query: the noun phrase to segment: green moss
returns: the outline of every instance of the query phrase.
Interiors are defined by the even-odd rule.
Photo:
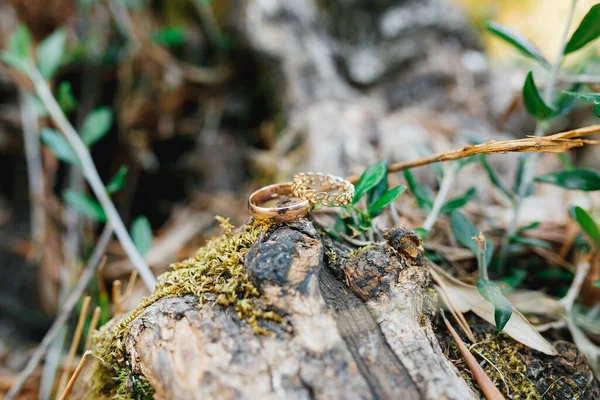
[[[143,313],[146,307],[165,297],[177,297],[189,294],[195,295],[201,304],[206,301],[205,296],[210,293],[216,297],[214,301],[219,304],[233,307],[237,312],[239,317],[244,320],[259,334],[269,333],[257,324],[259,318],[282,321],[277,314],[258,309],[252,300],[260,295],[257,289],[250,281],[243,264],[246,253],[261,235],[265,234],[270,226],[268,222],[255,220],[234,233],[233,227],[228,220],[217,217],[225,231],[223,235],[213,239],[200,249],[194,257],[171,265],[169,271],[158,277],[158,284],[153,294],[143,299],[136,309],[120,320],[112,320],[95,334],[95,355],[102,360],[97,371],[93,375],[89,392],[94,394],[94,398],[127,399],[144,400],[153,398],[154,391],[148,381],[142,376],[134,374],[127,365],[124,342],[130,323]]]
[[[365,252],[373,249],[376,247],[375,244],[367,244],[367,245],[360,247],[349,252],[345,254],[344,255],[345,258],[352,258],[357,256]]]
[[[535,385],[525,376],[526,366],[518,355],[519,345],[504,334],[495,335],[487,332],[476,337],[477,341],[474,345],[470,346],[471,352],[479,362],[483,363],[482,368],[506,398],[521,400],[528,400],[541,399],[541,395],[535,389]],[[455,344],[450,347],[450,358],[468,384],[477,392],[478,386]]]

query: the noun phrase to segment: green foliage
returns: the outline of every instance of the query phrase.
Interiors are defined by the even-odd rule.
[[[113,194],[119,191],[123,188],[128,171],[128,166],[122,165],[119,170],[115,175],[108,183],[106,186],[106,190],[108,194]]]
[[[479,231],[463,214],[458,211],[453,211],[450,218],[451,229],[456,239],[464,246],[468,248],[477,256],[479,250],[477,244],[472,238],[479,236]],[[486,248],[485,259],[486,267],[490,263],[493,253],[493,244],[486,239]]]
[[[356,204],[367,192],[375,187],[387,174],[386,162],[378,162],[380,163],[373,164],[366,168],[360,178],[355,187],[355,192],[352,204]]]
[[[568,54],[580,49],[596,39],[600,36],[600,4],[596,4],[590,9],[583,19],[578,27],[572,35],[565,47],[564,54]]]
[[[538,120],[547,120],[556,115],[557,112],[550,106],[545,103],[538,90],[533,77],[533,73],[530,71],[527,75],[522,91],[523,99],[525,107],[529,114],[536,118]]]
[[[584,85],[580,83],[576,83],[571,87],[569,91],[563,91],[558,98],[556,102],[557,115],[566,115],[572,111],[577,103],[577,97],[572,95],[578,95],[582,89],[583,89]]]
[[[172,26],[168,26],[152,34],[152,40],[156,43],[161,45],[170,46],[177,46],[183,44],[185,41],[185,33],[180,27]]]
[[[595,191],[600,190],[600,173],[596,171],[588,169],[577,169],[575,170],[571,170],[548,174],[537,177],[533,180],[540,183],[546,183],[562,187],[566,189],[588,191]]]
[[[59,85],[57,91],[57,100],[63,112],[68,113],[75,110],[78,104],[74,96],[72,91],[71,84],[67,81],[62,81]]]
[[[600,229],[592,217],[588,213],[588,212],[579,206],[575,206],[571,213],[574,218],[578,223],[583,231],[591,238],[597,248],[600,248]]]
[[[546,66],[550,66],[550,64],[543,56],[537,48],[523,36],[500,24],[492,21],[487,23],[488,31],[510,44],[526,56],[540,62]]]
[[[80,165],[79,159],[70,145],[63,136],[55,130],[49,128],[45,128],[41,131],[40,138],[43,144],[50,149],[55,156],[62,161],[74,165]]]
[[[153,238],[151,226],[149,221],[147,217],[140,215],[133,221],[131,229],[131,237],[138,250],[142,256],[146,256],[148,252],[152,246]]]
[[[29,59],[31,55],[31,44],[32,40],[31,35],[27,27],[23,24],[19,24],[15,32],[12,33],[9,37],[7,46],[8,52],[23,60]]]
[[[485,155],[481,155],[480,158],[481,163],[489,178],[491,183],[501,191],[507,198],[512,199],[516,196],[514,193],[506,187],[495,170],[491,166],[487,160],[487,158]]]
[[[452,199],[446,202],[443,206],[441,210],[440,209],[441,214],[449,214],[456,210],[457,210],[465,206],[466,204],[477,196],[477,192],[475,188],[471,187],[461,196]]]
[[[434,200],[434,195],[431,189],[427,186],[421,185],[416,182],[413,175],[409,170],[405,170],[404,173],[405,178],[410,189],[414,196],[416,197],[419,208],[425,211],[429,211],[432,209]]]
[[[393,203],[401,194],[405,192],[407,186],[400,185],[393,188],[386,192],[374,202],[372,206],[368,208],[368,212],[371,217],[378,215],[386,207]]]
[[[527,246],[547,248],[552,248],[552,246],[549,242],[542,240],[530,237],[517,235],[515,235],[510,238],[511,242],[518,243]]]
[[[96,200],[85,194],[72,190],[68,189],[63,192],[63,198],[66,204],[67,204],[80,213],[97,222],[106,222],[107,218],[101,205]]]
[[[581,100],[588,103],[593,104],[593,111],[596,116],[600,118],[600,93],[579,93],[571,91],[564,91],[563,93],[568,96]]]
[[[494,318],[498,332],[501,332],[504,328],[512,315],[513,307],[506,297],[502,293],[500,287],[494,282],[490,280],[480,278],[477,282],[477,287],[480,294],[489,302],[494,306]]]
[[[381,161],[384,167],[386,172],[384,178],[379,181],[376,186],[367,192],[366,202],[367,208],[370,210],[374,204],[382,195],[388,191],[388,186],[387,171],[388,165],[387,161]],[[374,217],[380,214],[384,210],[382,209],[377,210],[369,213]]]
[[[81,136],[84,143],[89,147],[91,146],[104,137],[108,132],[112,124],[112,111],[107,107],[102,107],[91,112],[84,120],[81,131]]]
[[[46,38],[39,44],[37,52],[38,60],[38,69],[43,77],[48,80],[53,77],[60,66],[65,53],[66,39],[66,34],[64,30],[58,29]]]

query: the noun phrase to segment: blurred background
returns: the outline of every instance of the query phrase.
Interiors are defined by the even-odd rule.
[[[33,47],[60,28],[67,34],[60,67],[48,82],[72,125],[81,132],[89,115],[100,110],[106,127],[89,149],[103,181],[120,181],[112,197],[127,227],[140,216],[150,222],[153,240],[146,257],[157,276],[172,262],[188,257],[206,240],[220,231],[214,215],[229,217],[235,226],[249,218],[246,206],[248,193],[263,185],[286,180],[299,171],[314,170],[346,176],[360,172],[369,164],[384,159],[392,163],[452,149],[474,141],[503,140],[533,135],[535,122],[523,109],[519,95],[528,69],[533,69],[542,87],[547,75],[539,66],[485,31],[485,21],[496,20],[529,38],[551,62],[555,60],[571,2],[562,0],[422,0],[331,0],[299,1],[253,0],[0,0],[0,44],[4,49],[20,22],[29,28]],[[92,211],[83,216],[64,195],[69,189],[94,199],[78,168],[58,157],[50,134],[39,140],[40,131],[56,128],[34,95],[31,82],[21,73],[0,63],[0,365],[0,391],[8,388],[53,320],[75,282],[101,231],[101,219]],[[547,187],[526,201],[522,224],[540,220],[546,228],[538,232],[541,238],[559,244],[566,234],[565,194]],[[461,193],[474,184],[479,195],[466,209],[494,227],[504,228],[511,217],[509,205],[494,194],[482,168],[473,167],[468,179],[458,179],[452,193]],[[102,306],[100,325],[112,316],[107,297],[115,280],[128,284],[133,269],[117,240],[110,243],[107,262],[89,288],[93,306]],[[600,73],[597,44],[569,58],[564,70],[576,73]],[[571,114],[552,121],[553,132],[597,123],[590,106],[579,104]],[[419,227],[425,217],[409,196],[400,206],[401,222],[408,227]],[[489,157],[501,176],[510,181],[519,163],[516,155]],[[590,146],[572,155],[577,165],[598,168],[598,151]],[[436,191],[439,183],[434,167],[415,169],[416,179]],[[123,309],[132,309],[147,291],[139,279],[123,301]],[[595,1],[579,0],[572,31]],[[550,171],[561,165],[555,157],[543,158],[538,169]],[[57,348],[60,355],[76,320],[74,315]],[[565,292],[572,274],[565,273],[554,287]],[[389,179],[402,183],[405,178],[400,174]]]

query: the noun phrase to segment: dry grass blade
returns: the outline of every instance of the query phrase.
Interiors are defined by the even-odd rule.
[[[407,161],[391,164],[388,168],[388,172],[396,172],[433,163],[456,160],[476,155],[487,154],[503,154],[513,152],[545,152],[560,153],[589,144],[599,144],[600,142],[591,140],[580,139],[578,138],[600,132],[600,125],[592,125],[592,126],[559,133],[543,137],[529,137],[521,139],[502,141],[496,141],[492,140],[481,144],[468,146],[446,152],[434,154],[411,161]],[[360,177],[360,175],[345,178],[352,182],[356,183]]]
[[[67,379],[71,371],[71,366],[74,360],[75,355],[80,342],[85,322],[88,312],[89,305],[91,300],[91,296],[86,296],[83,301],[80,314],[71,345],[65,365],[58,386],[57,395],[63,391],[63,389],[67,383]]]
[[[446,294],[451,300],[454,306],[459,312],[464,313],[471,311],[491,324],[495,326],[493,305],[487,301],[481,296],[476,287],[462,282],[451,276],[441,268],[432,263],[429,263],[429,269],[435,273],[442,279],[446,289]],[[518,341],[534,349],[549,355],[557,355],[556,350],[529,322],[519,311],[513,308],[513,314],[504,328],[503,332]]]
[[[91,345],[92,335],[93,332],[96,328],[98,324],[101,312],[101,309],[98,305],[94,310],[90,323],[84,347],[84,349],[89,350]]]
[[[58,400],[65,400],[71,391],[73,386],[81,373],[86,362],[88,357],[92,354],[92,350],[87,350],[83,355],[78,365],[73,374],[69,380],[63,392]]]
[[[116,279],[113,283],[112,290],[112,298],[114,306],[114,316],[118,316],[122,313],[121,298],[122,300],[121,291],[121,281]]]
[[[442,311],[441,311],[443,319],[446,325],[465,361],[482,391],[488,400],[502,400],[504,397],[485,372],[476,360],[447,319]]]

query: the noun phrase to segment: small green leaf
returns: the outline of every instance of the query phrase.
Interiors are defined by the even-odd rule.
[[[527,273],[528,272],[523,269],[512,269],[509,275],[498,280],[505,283],[511,287],[511,288],[515,288],[517,287],[524,282],[526,277],[527,277]]]
[[[440,211],[443,214],[449,214],[456,210],[461,208],[465,206],[471,200],[476,197],[477,193],[475,188],[471,186],[462,196],[451,199],[445,203]]]
[[[526,246],[537,247],[548,248],[552,248],[552,246],[549,242],[542,240],[534,238],[524,236],[520,236],[516,235],[510,238],[512,242],[522,244]]]
[[[491,21],[486,24],[489,31],[510,44],[520,51],[523,54],[528,57],[541,62],[546,66],[550,66],[551,65],[534,45],[521,35],[498,23]]]
[[[185,34],[183,30],[179,27],[173,26],[168,26],[154,33],[152,37],[153,41],[158,44],[168,46],[177,46],[182,44],[185,40]]]
[[[589,191],[595,191],[600,190],[600,173],[596,171],[587,169],[577,169],[573,170],[565,171],[543,175],[535,178],[534,181],[541,183],[546,183],[562,187],[566,189]]]
[[[481,155],[480,160],[489,178],[493,185],[499,189],[507,198],[512,199],[515,197],[515,194],[506,187],[497,173],[491,166],[488,161],[486,155]]]
[[[600,287],[600,279],[595,281],[594,282],[594,286],[596,287]]]
[[[595,243],[596,247],[600,247],[600,230],[597,224],[594,220],[588,213],[588,212],[579,206],[575,206],[574,209],[575,219],[578,223],[582,229]]]
[[[19,24],[15,32],[14,32],[9,36],[7,45],[8,51],[17,57],[24,61],[30,59],[31,53],[31,36],[29,31],[25,24]]]
[[[521,190],[521,186],[525,179],[524,175],[526,171],[525,165],[530,161],[526,154],[521,153],[518,158],[518,167],[516,173],[516,177],[513,191],[518,194]],[[524,197],[527,197],[534,193],[535,189],[533,183],[530,183],[524,192]]]
[[[123,4],[128,8],[132,9],[137,10],[144,8],[145,4],[145,1],[143,0],[122,0]]]
[[[368,209],[369,215],[373,216],[374,214],[379,212],[392,203],[406,190],[406,186],[400,185],[391,189],[385,193]]]
[[[63,192],[63,197],[66,203],[80,213],[97,222],[106,222],[107,220],[105,213],[101,205],[94,199],[85,194],[72,190],[68,189]]]
[[[352,203],[353,204],[357,203],[367,192],[373,188],[386,176],[387,172],[386,163],[384,162],[378,162],[380,163],[373,164],[367,167],[361,176],[355,187],[355,192]]]
[[[538,120],[546,120],[556,115],[556,111],[545,103],[540,94],[535,83],[531,70],[528,74],[524,84],[522,92],[524,104],[528,112]]]
[[[528,230],[534,229],[540,226],[542,222],[536,221],[533,222],[525,226],[518,229],[517,232],[520,233],[524,232]]]
[[[82,126],[81,133],[82,139],[86,146],[90,147],[105,136],[108,132],[112,124],[112,111],[107,107],[102,107],[91,112],[85,119]]]
[[[572,35],[565,47],[564,54],[568,54],[577,50],[585,46],[600,36],[600,4],[595,4],[586,14],[578,27]]]
[[[59,85],[57,91],[57,100],[63,112],[68,113],[76,109],[77,105],[77,102],[74,96],[72,91],[71,84],[66,81],[62,81]]]
[[[405,170],[404,173],[405,178],[410,189],[414,196],[416,197],[419,208],[425,211],[429,211],[432,209],[434,200],[434,195],[431,189],[427,186],[417,184],[412,174],[409,170]]]
[[[119,170],[115,175],[108,183],[106,186],[106,190],[108,194],[113,194],[119,191],[123,188],[128,171],[128,166],[122,165]]]
[[[416,227],[418,228],[412,228],[412,230],[418,234],[421,238],[423,240],[425,240],[428,234],[428,231],[425,229],[421,227]]]
[[[49,128],[45,128],[41,131],[40,138],[42,143],[50,149],[57,158],[64,162],[74,165],[80,165],[79,159],[70,145],[61,133]]]
[[[459,243],[468,248],[476,255],[478,254],[478,243],[472,239],[479,235],[479,231],[463,214],[458,211],[451,212],[450,223],[452,232]],[[494,245],[486,238],[486,252],[485,256],[486,266],[490,263],[493,253]]]
[[[0,51],[0,58],[3,62],[11,67],[25,73],[27,72],[27,60],[24,60],[18,56],[12,53],[5,51]]]
[[[511,304],[508,300],[502,293],[499,286],[491,280],[479,279],[477,282],[477,288],[482,297],[492,304],[495,310],[494,314],[494,318],[498,332],[501,332],[512,316],[513,308]]]
[[[599,118],[600,118],[600,104],[596,104],[593,108],[593,111],[595,115]]]
[[[585,102],[590,103],[596,105],[600,104],[600,94],[598,93],[582,93],[571,91],[563,91],[562,93],[567,96],[581,100]]]
[[[145,257],[152,246],[153,237],[152,232],[151,226],[147,217],[140,215],[133,221],[131,229],[131,236],[133,241],[141,255]]]
[[[388,182],[387,175],[388,177],[387,171],[388,165],[387,161],[381,161],[384,165],[386,171],[384,176],[378,184],[370,190],[367,193],[366,201],[367,209],[370,209],[375,202],[388,190]],[[384,210],[381,209],[369,215],[373,218],[377,216]]]
[[[39,44],[37,53],[38,57],[38,64],[39,70],[43,77],[48,80],[53,77],[60,66],[65,53],[66,39],[66,34],[64,30],[58,29],[48,36]]]
[[[557,115],[566,115],[572,111],[577,103],[577,97],[572,94],[578,94],[582,89],[584,85],[581,83],[576,83],[571,87],[570,91],[563,91],[558,98],[556,103]]]

